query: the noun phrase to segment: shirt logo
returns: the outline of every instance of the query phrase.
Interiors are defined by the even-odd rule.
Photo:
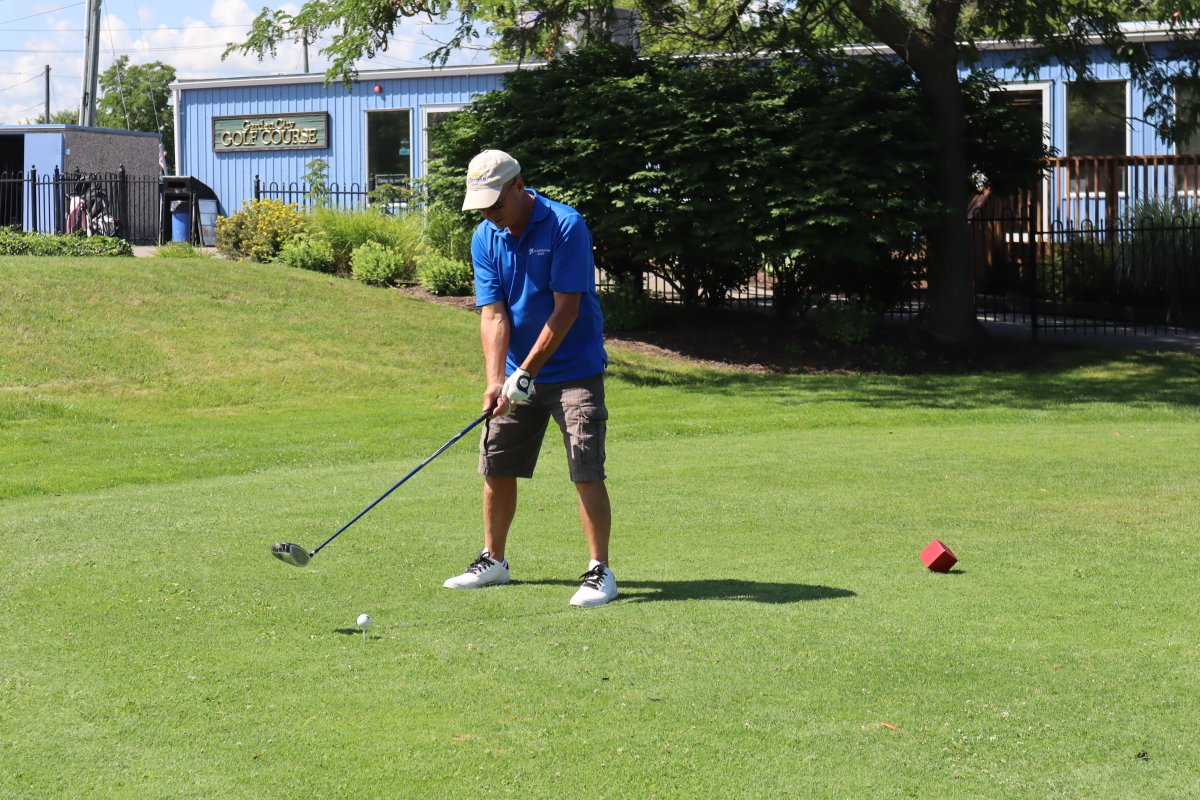
[[[550,254],[550,248],[537,248],[531,247],[526,254],[529,256],[546,256]]]

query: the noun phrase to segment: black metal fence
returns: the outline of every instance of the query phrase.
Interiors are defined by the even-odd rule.
[[[771,270],[760,270],[745,283],[729,292],[718,301],[717,306],[726,309],[780,314],[781,310],[777,305],[777,277]],[[681,306],[686,303],[685,297],[676,284],[666,276],[647,270],[641,277],[642,288],[654,301]],[[905,319],[915,317],[925,306],[925,289],[923,283],[918,281],[902,289],[903,298],[885,312],[887,317],[894,319]],[[601,270],[597,270],[598,288],[602,291],[614,290],[619,284],[619,280]],[[790,312],[805,311],[803,307],[797,309],[794,299],[789,308]],[[836,296],[822,299],[836,302],[845,301],[844,297]],[[814,298],[805,298],[802,302],[812,302]],[[708,302],[702,298],[701,303]]]
[[[1048,191],[1000,201],[994,197],[972,208],[968,216],[971,267],[974,271],[978,318],[1026,326],[1032,333],[1083,332],[1141,334],[1200,333],[1200,188],[1200,180],[1182,181],[1198,169],[1197,158],[1174,159],[1164,167],[1160,159],[1122,159],[1118,167],[1131,170],[1127,185],[1139,188],[1138,199],[1121,194],[1122,207],[1093,200],[1091,207],[1079,203],[1073,194]],[[378,184],[372,175],[365,184],[323,186],[317,194],[306,183],[265,183],[255,176],[254,199],[277,198],[307,208],[319,204],[348,209],[367,207]],[[787,293],[774,272],[764,269],[719,299],[720,307],[774,313]],[[893,319],[915,318],[926,306],[924,254],[917,252],[904,270],[911,277],[885,315]],[[644,270],[641,286],[655,301],[671,304],[694,303],[664,271]],[[1156,199],[1174,196],[1149,179],[1170,167],[1179,183],[1167,187],[1192,186],[1191,203]],[[1051,186],[1069,186],[1093,164],[1061,158],[1051,166],[1063,174]],[[614,289],[617,282],[600,269],[597,276],[601,289]],[[1137,213],[1138,209],[1172,209],[1171,213]],[[397,210],[411,207],[408,201],[396,201]],[[1087,211],[1095,211],[1096,222],[1085,217]]]
[[[118,236],[134,244],[155,244],[159,242],[161,226],[161,181],[159,176],[129,176],[122,166],[116,173],[62,172],[56,168],[50,173],[39,173],[34,168],[28,172],[0,173],[0,225],[40,233]]]
[[[306,209],[319,205],[327,205],[338,209],[351,210],[367,207],[371,195],[377,188],[375,176],[369,176],[366,184],[352,183],[346,185],[331,183],[324,187],[317,189],[304,182],[263,182],[257,174],[254,179],[253,196],[256,201],[266,198],[279,199],[286,203],[295,203],[302,208]]]
[[[1036,204],[1016,205],[980,209],[969,219],[979,318],[1026,325],[1035,333],[1083,332],[1156,335],[1200,332],[1200,212],[1178,209],[1168,213],[1125,214],[1117,221],[1061,220],[1045,221]]]

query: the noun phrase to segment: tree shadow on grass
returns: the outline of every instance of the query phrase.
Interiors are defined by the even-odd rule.
[[[697,580],[628,581],[618,580],[619,600],[626,602],[709,600],[743,601],[771,604],[788,604],[809,601],[849,598],[857,596],[854,591],[819,585],[775,583],[730,579],[701,579]],[[528,585],[577,586],[578,580],[546,579],[519,582]]]
[[[906,328],[890,328],[875,341],[853,346],[838,346],[815,339],[809,330],[759,316],[722,316],[729,324],[668,323],[619,343],[636,350],[647,345],[662,347],[675,356],[657,360],[632,357],[616,348],[609,372],[617,380],[644,387],[668,386],[706,394],[756,395],[775,403],[803,388],[805,402],[816,400],[864,405],[871,408],[910,407],[962,410],[1003,406],[1032,409],[1058,408],[1064,404],[1111,403],[1135,405],[1168,404],[1183,407],[1200,407],[1200,359],[1195,351],[1152,351],[1049,342],[1036,344],[992,338],[966,347],[943,343]],[[794,378],[803,375],[802,385]]]

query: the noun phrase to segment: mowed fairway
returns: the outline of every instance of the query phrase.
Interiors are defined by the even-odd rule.
[[[549,434],[537,478],[526,484],[509,548],[514,583],[473,593],[440,588],[479,549],[479,481],[472,433],[371,512],[301,571],[270,558],[270,542],[285,538],[314,547],[476,416],[482,387],[476,316],[379,289],[282,267],[193,260],[0,260],[0,798],[99,798],[1176,798],[1200,795],[1198,597],[1200,506],[1200,356],[1072,349],[1040,360],[1037,371],[904,376],[837,374],[774,376],[700,367],[612,348],[609,458],[619,602],[591,611],[567,606],[586,557],[557,436]],[[926,572],[917,555],[936,536],[961,558],[952,574]],[[364,611],[375,618],[365,640],[354,619]]]

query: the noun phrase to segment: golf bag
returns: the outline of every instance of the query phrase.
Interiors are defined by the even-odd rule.
[[[89,181],[77,181],[69,198],[69,208],[66,223],[66,232],[89,236],[118,236],[121,224],[114,214],[114,210],[104,189]]]

